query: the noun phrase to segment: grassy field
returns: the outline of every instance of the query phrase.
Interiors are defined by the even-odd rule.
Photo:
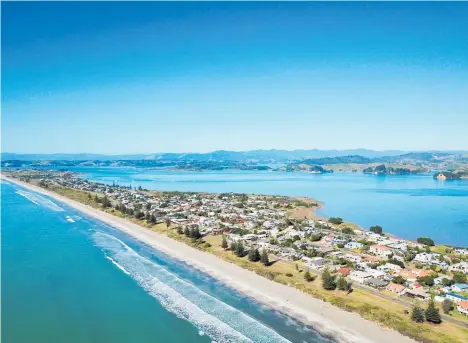
[[[89,197],[86,192],[55,186],[49,189],[69,198],[102,210],[138,224],[151,230],[167,235],[175,240],[183,242],[198,249],[211,253],[226,261],[230,262],[280,283],[294,287],[317,298],[330,303],[344,310],[357,313],[367,319],[396,330],[421,342],[434,343],[459,343],[468,342],[468,329],[448,322],[437,325],[426,323],[417,324],[411,321],[406,307],[391,301],[381,298],[359,289],[354,289],[352,293],[337,290],[329,291],[322,288],[320,276],[312,274],[316,279],[308,283],[304,278],[305,269],[303,264],[299,262],[296,270],[296,264],[270,259],[273,263],[269,267],[257,262],[251,262],[245,257],[238,257],[228,250],[221,248],[222,236],[210,236],[203,238],[203,242],[195,241],[183,235],[178,235],[174,227],[168,227],[164,224],[151,225],[145,221],[129,217],[112,208],[102,209],[101,205],[93,200],[94,194]],[[454,317],[459,315],[454,313]]]

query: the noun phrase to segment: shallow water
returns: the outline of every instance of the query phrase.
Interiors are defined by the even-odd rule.
[[[140,342],[328,342],[313,330],[287,316],[270,309],[226,286],[204,273],[134,240],[125,234],[45,196],[2,181],[2,343],[29,342],[98,342],[103,343]]]

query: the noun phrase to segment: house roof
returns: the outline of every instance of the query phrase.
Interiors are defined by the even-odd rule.
[[[367,283],[372,284],[378,286],[383,286],[387,285],[387,282],[384,281],[376,278],[369,278],[371,279],[367,280]]]
[[[461,301],[459,304],[458,302],[458,306],[460,306],[462,308],[466,310],[468,310],[468,300],[465,300]]]
[[[399,292],[403,291],[406,287],[403,285],[390,282],[388,286],[386,287],[390,290],[391,290]]]
[[[371,248],[378,250],[382,250],[391,251],[392,249],[386,246],[381,245],[377,244],[373,245],[369,248],[373,249]]]
[[[468,298],[465,297],[454,293],[448,293],[446,294],[456,298],[464,300],[468,300]]]
[[[451,287],[456,287],[460,289],[468,289],[468,284],[464,283],[457,283],[455,284]]]

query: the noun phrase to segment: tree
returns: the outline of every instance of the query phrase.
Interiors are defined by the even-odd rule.
[[[373,232],[377,234],[382,234],[383,232],[383,228],[381,226],[377,225],[373,226],[371,226],[369,230],[372,232]]]
[[[411,315],[411,320],[415,322],[420,323],[424,322],[425,318],[424,317],[424,310],[416,304],[413,307]]]
[[[309,271],[306,271],[304,275],[304,277],[305,281],[310,282],[314,280],[314,279],[311,275]]]
[[[316,241],[320,241],[322,239],[322,235],[318,234],[312,234],[309,236],[309,240],[313,242]]]
[[[100,200],[98,196],[97,197],[97,193],[94,198],[94,201],[98,203],[100,202]]]
[[[249,261],[256,262],[260,260],[260,254],[258,250],[253,248],[251,249],[250,250],[248,256]]]
[[[138,209],[134,212],[134,216],[136,219],[140,219],[143,215],[143,213]]]
[[[333,224],[338,225],[343,223],[343,219],[339,217],[330,217],[328,220],[328,222]]]
[[[455,272],[453,276],[453,282],[456,283],[466,283],[467,281],[467,276],[463,273],[459,272]]]
[[[396,284],[404,284],[406,281],[406,279],[401,276],[398,276],[394,277],[391,281]]]
[[[341,231],[343,234],[354,235],[354,233],[353,229],[349,227],[346,227],[341,230]]]
[[[149,222],[151,218],[151,216],[149,212],[145,212],[145,220]]]
[[[442,323],[441,322],[441,317],[439,311],[439,309],[435,307],[434,301],[431,299],[429,302],[428,307],[425,312],[426,321],[436,324]]]
[[[448,299],[445,299],[442,303],[442,308],[444,312],[445,313],[447,314],[454,309],[454,305],[453,302]]]
[[[223,249],[227,249],[228,247],[228,243],[225,235],[222,236],[222,241],[221,246]]]
[[[267,249],[263,249],[261,253],[260,259],[261,263],[265,265],[266,267],[269,263],[269,259],[268,254],[266,250]]]
[[[151,203],[146,203],[146,210],[148,210],[148,212],[151,208]]]
[[[237,250],[237,244],[234,240],[232,243],[231,241],[230,249],[233,253],[234,252]]]
[[[189,234],[192,239],[196,240],[201,238],[201,235],[198,227],[194,227],[194,228],[190,230]]]
[[[418,277],[417,280],[418,282],[425,285],[430,287],[434,285],[434,276],[432,275],[426,275],[428,276]]]
[[[434,246],[434,242],[433,239],[426,237],[419,237],[418,239],[417,237],[417,242],[428,246]]]
[[[150,223],[152,224],[156,224],[157,220],[155,215],[153,214],[151,214],[150,219]],[[180,229],[180,226],[179,227]]]
[[[184,235],[187,237],[191,236],[190,235],[190,231],[188,227],[186,226],[184,229]]]
[[[335,277],[332,275],[331,274],[328,268],[326,268],[323,273],[322,276],[322,285],[324,289],[328,290],[332,290],[336,289],[336,284]]]
[[[238,242],[236,246],[236,248],[235,252],[236,256],[241,257],[243,257],[245,254],[244,247],[242,242]]]
[[[169,228],[171,224],[171,221],[168,217],[165,221],[166,227]]]
[[[340,277],[337,282],[337,285],[338,289],[345,291],[348,290],[348,284],[345,278],[344,277]]]
[[[88,200],[91,200],[92,198],[91,194],[89,193],[87,194]]]
[[[184,233],[182,228],[180,227],[182,226],[178,226],[177,229],[177,233],[180,235]]]
[[[445,288],[447,286],[451,286],[453,283],[453,281],[447,278],[443,278],[442,280],[442,284]]]

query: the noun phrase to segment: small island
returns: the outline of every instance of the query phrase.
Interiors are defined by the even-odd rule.
[[[371,166],[364,169],[363,168],[363,173],[367,174],[382,175],[404,175],[417,174],[425,172],[425,170],[420,168],[414,168],[392,167],[387,167],[387,166],[383,164],[373,167]]]
[[[464,170],[457,170],[453,171],[446,171],[435,173],[433,176],[435,179],[443,181],[446,180],[468,179],[468,171]]]

